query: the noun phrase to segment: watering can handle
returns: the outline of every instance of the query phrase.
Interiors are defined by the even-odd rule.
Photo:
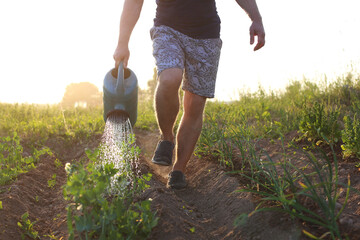
[[[117,83],[116,86],[116,92],[121,93],[123,94],[125,90],[125,85],[124,87],[125,82],[124,73],[124,69],[123,62],[121,61],[118,67]]]

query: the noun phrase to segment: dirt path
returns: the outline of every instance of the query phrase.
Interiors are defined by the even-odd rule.
[[[158,135],[150,132],[139,131],[135,133],[137,139],[137,143],[142,150],[142,162],[154,176],[150,184],[151,188],[144,194],[144,198],[153,198],[153,208],[158,212],[159,220],[159,224],[153,231],[150,239],[222,239],[275,239],[279,240],[284,239],[300,239],[300,229],[296,223],[287,218],[276,213],[264,213],[255,215],[250,220],[247,225],[241,228],[234,228],[234,219],[242,213],[249,213],[255,208],[250,194],[245,193],[233,192],[239,188],[239,182],[234,178],[228,175],[215,163],[198,159],[195,157],[191,159],[188,165],[186,174],[189,184],[187,188],[183,190],[170,190],[165,187],[166,183],[167,175],[171,168],[153,165],[150,161],[158,140]]]

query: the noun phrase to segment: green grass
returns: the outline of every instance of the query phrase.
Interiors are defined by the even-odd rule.
[[[7,136],[13,132],[17,132],[22,139],[32,143],[40,144],[44,144],[49,137],[58,137],[68,142],[85,141],[96,134],[101,134],[104,128],[104,122],[102,116],[102,108],[90,108],[84,109],[78,108],[62,109],[60,105],[47,105],[25,104],[10,104],[0,103],[0,113],[2,116],[0,127],[0,136]]]
[[[85,108],[68,108],[64,109],[59,105],[11,104],[0,103],[0,113],[2,117],[0,121],[0,185],[12,183],[20,175],[36,167],[45,154],[51,155],[55,154],[54,163],[56,168],[63,167],[61,151],[76,145],[86,145],[103,134],[105,124],[103,118],[103,111],[101,107]],[[99,167],[97,154],[87,151],[89,159],[84,162],[75,162],[71,165],[67,164],[65,167],[69,172],[67,183],[64,187],[65,198],[72,203],[67,207],[70,238],[77,237],[107,239],[120,239],[125,236],[131,239],[135,237],[143,239],[149,234],[151,230],[157,223],[157,218],[150,208],[151,204],[150,200],[139,201],[134,199],[148,186],[146,182],[150,180],[150,176],[134,176],[131,189],[129,188],[127,176],[123,171],[116,179],[126,188],[121,189],[121,194],[109,194],[110,180],[119,170],[109,163]],[[153,129],[156,125],[155,117],[151,108],[146,109],[143,104],[139,109],[145,114],[139,114],[138,123],[145,129]],[[39,240],[39,235],[33,228],[35,222],[30,222],[28,214],[24,214],[18,224],[22,231],[24,236]],[[47,186],[51,189],[58,185],[57,175],[53,174],[47,181]],[[139,151],[130,146],[126,151],[133,153]],[[54,142],[59,144],[54,147]]]
[[[348,74],[329,84],[323,83],[317,84],[308,80],[291,82],[284,91],[267,93],[260,87],[258,92],[239,95],[239,100],[227,103],[219,102],[208,102],[205,111],[204,126],[195,153],[200,157],[216,160],[222,165],[228,166],[232,173],[236,173],[246,180],[245,188],[241,191],[247,191],[259,196],[261,201],[253,213],[239,216],[235,223],[245,223],[247,218],[260,211],[282,211],[299,220],[310,224],[319,226],[322,230],[322,236],[317,236],[304,229],[304,235],[315,238],[327,237],[333,239],[340,239],[347,238],[340,231],[338,221],[341,213],[345,208],[350,194],[357,191],[351,191],[350,179],[346,185],[340,184],[338,178],[338,160],[334,149],[342,149],[344,157],[359,156],[360,149],[359,144],[360,130],[358,118],[360,102],[360,76]],[[307,156],[307,160],[296,164],[291,161],[284,146],[283,160],[274,160],[258,146],[257,142],[263,139],[270,142],[282,139],[291,132],[298,136],[292,140],[290,148],[297,148]],[[336,209],[340,188],[347,189],[345,198],[341,203],[341,209]],[[311,202],[314,208],[310,209],[306,206],[305,201]],[[326,153],[320,154],[322,149],[332,149]],[[301,148],[320,153],[314,154]],[[326,154],[332,154],[332,159]]]
[[[63,143],[65,147],[69,147],[76,143],[88,141],[97,135],[101,134],[104,128],[104,123],[102,117],[102,108],[81,109],[75,108],[63,110],[60,105],[11,104],[0,103],[0,113],[2,117],[0,121],[0,185],[6,184],[15,179],[18,175],[36,167],[41,158],[45,154],[53,155],[52,150],[47,145],[47,141],[51,138]],[[26,154],[23,150],[26,149]]]
[[[329,159],[324,152],[321,157],[316,157],[310,152],[306,152],[307,160],[304,167],[300,167],[293,164],[290,158],[284,152],[284,160],[277,162],[273,161],[270,156],[265,153],[266,159],[260,162],[257,173],[260,177],[257,178],[245,172],[238,172],[243,176],[255,183],[253,186],[249,186],[239,191],[254,193],[261,196],[261,200],[259,204],[253,212],[248,215],[250,216],[261,211],[280,211],[288,214],[303,221],[320,226],[326,230],[324,235],[329,235],[333,239],[342,239],[338,222],[339,217],[346,205],[350,191],[350,177],[347,185],[343,186],[339,181],[338,176],[338,162],[333,150],[333,159]],[[339,198],[340,188],[347,188],[345,200],[342,204],[341,209],[337,209],[337,202]],[[262,205],[270,202],[278,208],[270,207],[262,207]],[[309,232],[304,231],[305,235]],[[249,216],[240,216],[243,218]]]
[[[300,81],[293,81],[282,91],[266,91],[260,87],[257,92],[240,94],[237,101],[227,102],[208,101],[205,111],[203,128],[194,154],[200,157],[217,161],[222,165],[239,174],[247,181],[245,190],[260,196],[261,201],[256,211],[281,210],[302,221],[317,225],[323,229],[323,234],[333,239],[346,238],[340,231],[337,221],[341,212],[346,208],[346,202],[352,192],[350,182],[342,187],[338,180],[338,160],[334,152],[342,151],[343,158],[359,157],[360,124],[358,119],[360,112],[360,76],[349,73],[330,83],[323,81],[314,82],[307,79]],[[62,143],[64,147],[70,147],[74,144],[86,143],[104,132],[104,124],[101,107],[87,108],[62,108],[58,105],[10,104],[0,103],[0,184],[5,184],[15,180],[18,175],[35,167],[44,154],[53,154],[47,145],[49,140],[55,140]],[[68,206],[69,232],[83,236],[101,236],[100,228],[108,224],[109,219],[120,222],[124,221],[125,231],[128,236],[132,234],[147,234],[155,224],[156,219],[149,210],[149,202],[140,203],[125,201],[118,196],[114,197],[112,202],[105,196],[108,180],[117,171],[110,165],[105,165],[101,168],[95,168],[93,163],[97,157],[89,154],[89,164],[78,163],[64,166],[71,171],[66,188],[66,197],[76,204]],[[292,162],[287,153],[289,146],[283,146],[283,159],[276,161],[259,148],[257,143],[262,140],[273,141],[286,138],[290,134],[298,137],[291,142],[291,148],[304,148],[312,152],[304,151],[307,157],[301,166]],[[141,96],[139,100],[138,117],[135,128],[153,131],[157,129],[152,96]],[[339,187],[347,189],[347,193],[340,210],[335,210],[335,202],[339,200]],[[310,210],[303,204],[304,198],[312,202],[315,208]],[[332,157],[320,153],[322,149],[331,149]],[[310,237],[321,237],[304,229],[304,234]],[[146,185],[145,178],[138,178],[143,189]],[[49,187],[56,183],[55,178],[49,179]],[[240,223],[249,215],[239,217]],[[134,226],[143,229],[141,233]],[[273,207],[268,209],[268,202]],[[120,215],[127,216],[123,220]],[[53,163],[60,167],[60,163]],[[94,182],[101,183],[95,186]]]

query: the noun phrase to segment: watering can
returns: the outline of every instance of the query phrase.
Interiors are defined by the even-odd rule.
[[[106,75],[104,79],[103,89],[104,119],[105,122],[110,115],[115,114],[119,114],[124,115],[129,118],[133,127],[137,119],[138,92],[138,81],[136,76],[134,72],[128,68],[124,69],[122,61],[119,65],[118,69],[114,68],[109,71]]]

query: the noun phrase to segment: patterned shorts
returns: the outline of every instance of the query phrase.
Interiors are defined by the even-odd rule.
[[[212,98],[214,97],[216,77],[222,44],[222,40],[220,38],[214,39],[195,39],[181,33],[169,27],[163,25],[161,26],[154,26],[150,31],[151,37],[153,41],[153,53],[156,62],[158,77],[164,69],[175,68],[184,69],[182,90],[186,90],[203,97]]]

